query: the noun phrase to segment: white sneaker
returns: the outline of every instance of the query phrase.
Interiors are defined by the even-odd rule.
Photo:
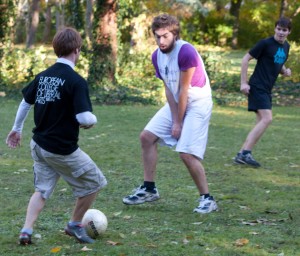
[[[198,207],[194,209],[194,213],[195,212],[203,214],[209,213],[218,209],[217,205],[213,197],[212,196],[205,198],[203,197],[205,196],[201,196],[199,200],[199,202],[200,202]]]
[[[159,199],[160,197],[157,189],[155,188],[154,187],[153,192],[146,191],[146,188],[141,186],[138,187],[138,188],[134,190],[134,194],[127,196],[123,198],[123,203],[129,205],[133,205],[142,204],[146,202],[151,202]]]

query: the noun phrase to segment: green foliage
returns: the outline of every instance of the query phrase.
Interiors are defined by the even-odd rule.
[[[100,193],[92,207],[103,211],[108,219],[108,229],[94,244],[84,245],[76,243],[75,239],[65,235],[63,229],[70,218],[74,204],[71,188],[61,178],[53,195],[47,202],[34,227],[33,245],[21,247],[17,245],[18,234],[24,222],[27,204],[30,196],[34,190],[33,184],[32,161],[28,144],[32,136],[33,116],[31,111],[24,125],[22,146],[15,150],[8,149],[5,145],[0,146],[1,196],[0,220],[1,237],[0,242],[1,254],[7,256],[67,255],[90,256],[110,255],[181,256],[273,256],[278,255],[295,256],[299,254],[300,243],[299,238],[300,214],[299,199],[300,195],[299,178],[299,143],[295,138],[299,137],[300,115],[300,107],[274,107],[273,122],[253,153],[256,159],[261,162],[263,168],[255,169],[234,165],[232,161],[247,133],[256,121],[253,113],[247,113],[245,108],[215,106],[210,123],[209,138],[204,163],[211,193],[217,201],[220,211],[205,215],[200,215],[192,212],[197,203],[198,192],[178,154],[171,149],[159,147],[159,157],[156,183],[162,198],[156,202],[135,206],[127,206],[122,203],[122,198],[143,181],[140,154],[139,134],[147,122],[159,108],[158,106],[102,106],[94,105],[94,112],[100,121],[93,129],[81,130],[79,145],[99,166],[107,178],[108,184]],[[10,131],[19,101],[0,99],[0,140],[5,141],[6,135]],[[243,238],[249,243],[238,245],[236,241]],[[60,248],[58,253],[51,252],[52,248]],[[83,248],[91,250],[83,252]]]
[[[9,36],[13,28],[13,21],[11,20],[15,15],[15,4],[13,0],[0,0],[0,62],[2,62],[2,58],[3,58],[5,53],[4,52],[5,48],[11,45],[11,39]],[[1,72],[0,74],[0,84],[2,79],[1,76]]]
[[[68,25],[73,27],[77,29],[77,30],[81,32],[84,31],[84,11],[83,7],[84,5],[81,0],[71,0],[66,2],[66,13],[68,18],[67,23]]]
[[[158,104],[164,101],[164,90],[162,81],[155,77],[155,71],[151,61],[151,54],[146,52],[146,53],[128,53],[124,59],[117,75],[117,80],[119,84],[127,88],[136,92],[142,100],[141,102],[154,104]]]
[[[4,51],[4,57],[3,57],[1,73],[3,90],[7,92],[12,92],[13,94],[15,90],[19,90],[23,85],[27,83],[32,79],[33,79],[34,75],[42,71],[45,67],[44,61],[47,61],[48,51],[42,46],[35,49],[13,48],[6,48]]]
[[[289,67],[292,71],[292,75],[291,80],[294,82],[299,82],[300,80],[300,45],[298,45],[294,42],[291,42],[290,45],[291,45],[290,50],[289,56],[287,61],[286,66]]]
[[[48,47],[40,46],[39,47],[28,49],[17,47],[9,48],[5,48],[4,55],[2,63],[2,68],[0,72],[1,76],[0,90],[8,94],[12,97],[15,95],[19,95],[19,91],[39,73],[51,65],[55,63],[56,57],[53,52],[53,50]],[[88,60],[86,57],[85,53],[81,53],[80,60],[76,66],[76,71],[81,75],[86,78],[88,74]]]

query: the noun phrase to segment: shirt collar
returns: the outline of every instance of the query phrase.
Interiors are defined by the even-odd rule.
[[[67,64],[68,65],[73,69],[75,68],[75,64],[71,61],[67,59],[63,58],[58,58],[56,62],[59,63]]]

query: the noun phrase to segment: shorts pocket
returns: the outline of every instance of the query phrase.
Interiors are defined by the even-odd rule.
[[[73,177],[77,178],[84,174],[85,173],[91,170],[95,169],[95,165],[92,163],[90,163],[86,165],[81,168],[76,170],[72,172]]]
[[[31,155],[33,159],[33,160],[38,161],[39,159],[38,155],[37,157],[36,149],[37,145],[35,141],[31,140],[30,143]]]

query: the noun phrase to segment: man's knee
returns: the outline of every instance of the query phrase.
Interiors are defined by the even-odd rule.
[[[182,153],[179,153],[179,155],[181,159],[184,163],[188,163],[196,158],[194,156],[190,154],[184,153],[180,152]]]
[[[142,146],[150,145],[155,143],[156,142],[158,138],[153,134],[150,132],[146,130],[143,130],[140,134],[140,141]]]
[[[263,117],[261,121],[264,122],[265,125],[268,126],[271,124],[273,119],[272,120],[272,115],[267,115]]]

